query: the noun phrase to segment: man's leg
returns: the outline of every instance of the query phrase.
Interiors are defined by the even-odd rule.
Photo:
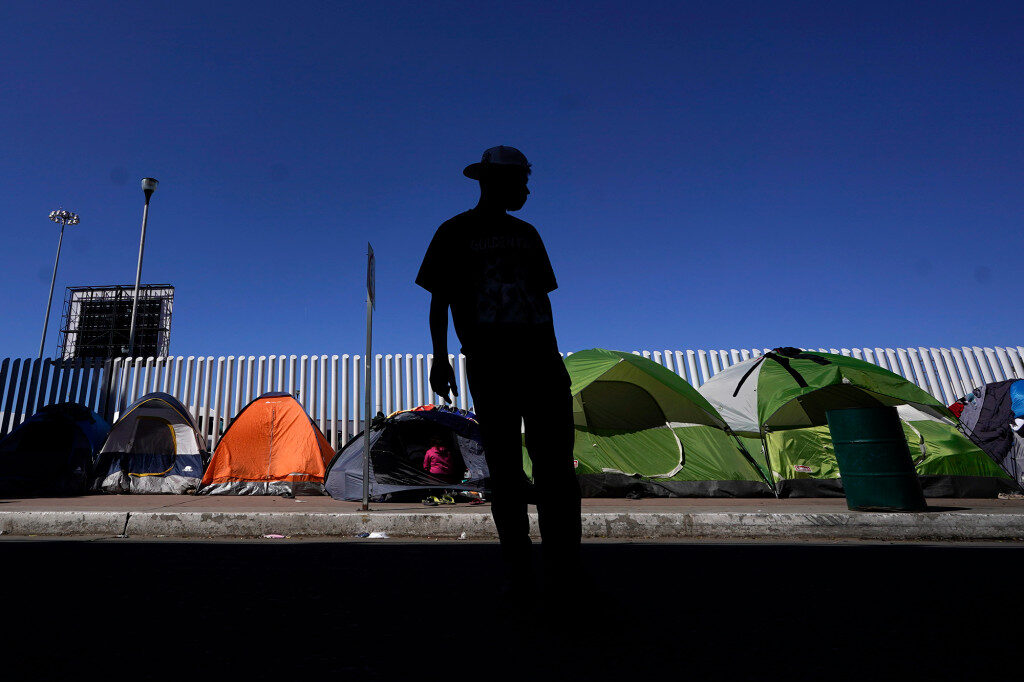
[[[548,373],[534,384],[536,398],[525,407],[526,447],[532,460],[540,530],[542,536],[545,565],[550,577],[565,578],[578,567],[581,526],[580,490],[573,463],[574,431],[572,413],[572,402],[568,379],[562,366],[561,371]]]
[[[512,382],[493,367],[471,362],[466,369],[474,402],[474,407],[480,427],[490,478],[491,511],[499,537],[503,559],[510,579],[528,581],[532,574],[526,480],[522,467],[521,414],[518,401],[504,393]]]

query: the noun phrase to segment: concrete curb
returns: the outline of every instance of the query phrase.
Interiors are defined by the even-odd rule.
[[[450,538],[493,539],[497,536],[489,513],[402,512],[222,512],[27,511],[0,512],[0,530],[5,535],[49,535],[53,536],[104,535],[110,536],[208,538],[254,537],[272,533],[290,536],[329,537],[353,537],[362,532],[384,532],[393,537]],[[963,512],[895,513],[651,512],[625,512],[584,512],[583,519],[584,538],[632,540],[649,539],[672,540],[699,539],[835,539],[945,541],[997,540],[1024,540],[1024,514]],[[531,514],[531,532],[537,534],[536,514]]]
[[[128,512],[100,511],[18,511],[16,512],[0,512],[0,531],[5,535],[116,535],[124,533]]]
[[[839,539],[939,541],[1000,540],[1024,540],[1024,517],[1018,514],[936,513],[764,513],[713,512],[707,513],[662,514],[655,513],[603,514],[584,519],[584,535],[592,537],[640,538],[775,539]]]

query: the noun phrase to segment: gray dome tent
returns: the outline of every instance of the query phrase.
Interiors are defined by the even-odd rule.
[[[206,442],[187,409],[173,396],[159,391],[143,396],[133,403],[113,427],[99,455],[92,489],[113,493],[127,493],[181,494],[195,491],[199,486],[209,454],[206,450]]]
[[[488,472],[478,424],[472,413],[454,408],[431,405],[395,413],[386,418],[380,416],[372,422],[370,438],[370,472],[369,495],[373,501],[384,501],[407,496],[418,496],[430,490],[459,490],[483,492],[487,486]],[[340,450],[329,466],[325,483],[326,492],[336,500],[362,500],[364,439],[361,433]],[[458,481],[445,481],[425,472],[421,465],[430,440],[437,436],[453,451],[460,455],[469,475]]]

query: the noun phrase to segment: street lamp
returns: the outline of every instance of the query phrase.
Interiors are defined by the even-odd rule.
[[[52,302],[52,297],[61,249],[64,230],[67,225],[76,225],[80,222],[78,214],[65,210],[61,208],[50,213],[48,218],[52,221],[61,225],[61,229],[51,283],[48,301],[39,352],[39,361],[43,356],[49,316]]]
[[[125,351],[130,357],[134,351],[135,325],[139,293],[145,239],[148,214],[148,208],[151,197],[158,185],[158,181],[153,178],[142,178],[141,187],[145,196],[145,200],[141,232],[139,252],[131,318],[129,341]]]

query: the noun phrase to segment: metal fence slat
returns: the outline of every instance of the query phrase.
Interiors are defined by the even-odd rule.
[[[954,393],[954,401],[965,395],[966,391],[959,373],[959,371],[954,362],[950,349],[940,347],[939,351]]]
[[[995,380],[989,366],[987,357],[983,349],[979,347],[972,347],[972,354],[977,362],[977,365],[980,370],[985,383],[991,383]]]
[[[1013,366],[1011,364],[1005,348],[1001,347],[995,347],[994,349],[996,357],[1006,379],[1011,379],[1016,378]]]
[[[16,397],[12,426],[11,429],[21,424],[24,419],[24,411],[25,399],[27,396],[29,379],[32,372],[33,362],[31,359],[27,358],[22,362],[21,371],[18,383],[18,393]]]
[[[37,412],[47,404],[47,390],[53,365],[53,361],[49,358],[44,358],[41,367],[36,400],[33,406],[33,412]]]
[[[918,386],[927,392],[930,392],[930,388],[925,377],[919,357],[919,351],[914,348],[908,348],[907,353],[909,354],[911,365],[913,369],[914,381]]]
[[[0,363],[0,405],[3,405],[3,400],[7,392],[6,386],[10,361],[10,358],[4,358]],[[7,414],[6,410],[2,414],[3,418],[0,422],[0,437],[6,433]]]
[[[1014,371],[1015,377],[1019,379],[1024,378],[1024,363],[1022,363],[1021,358],[1016,349],[1011,347],[1006,347],[1006,352],[1011,362]]]
[[[929,348],[929,352],[942,390],[942,397],[945,405],[949,405],[956,401],[958,397],[952,387],[949,375],[947,373],[940,351],[936,348]]]
[[[3,422],[0,426],[0,433],[5,434],[9,433],[14,424],[14,401],[15,401],[22,360],[16,357],[11,364],[9,385],[7,389],[3,417]]]
[[[327,418],[326,402],[327,370],[328,355],[321,355],[319,363],[319,386],[318,403],[319,425],[321,432],[326,432]]]
[[[330,413],[331,435],[331,444],[333,449],[337,451],[339,443],[338,432],[338,407],[339,355],[331,355],[331,362],[330,385]]]
[[[996,381],[1000,381],[1005,380],[1005,377],[997,359],[993,349],[989,347],[985,347],[983,350],[986,360],[987,360],[993,376]]]

